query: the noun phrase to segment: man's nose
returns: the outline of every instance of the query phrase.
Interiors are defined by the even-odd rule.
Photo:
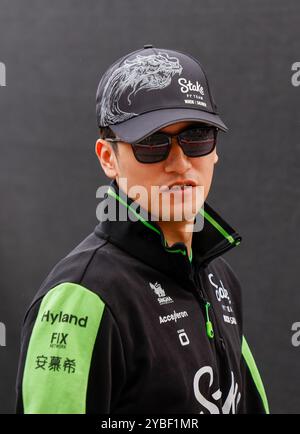
[[[176,137],[172,137],[172,143],[169,155],[165,162],[165,171],[167,172],[171,172],[175,171],[179,173],[183,173],[188,169],[191,167],[191,163],[188,157],[184,153],[181,147],[179,146],[178,141]]]

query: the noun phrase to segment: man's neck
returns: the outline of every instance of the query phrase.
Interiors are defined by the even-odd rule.
[[[182,242],[186,245],[189,257],[191,253],[191,249],[193,232],[187,229],[192,225],[188,222],[184,222],[180,221],[176,222],[164,221],[157,221],[156,223],[159,225],[163,233],[168,246],[172,246],[176,242]]]

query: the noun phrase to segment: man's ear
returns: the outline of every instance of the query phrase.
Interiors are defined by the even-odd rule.
[[[118,166],[115,154],[112,148],[108,142],[103,139],[98,138],[96,142],[95,147],[95,151],[104,172],[105,172],[106,176],[113,179],[114,177],[115,179],[118,174]]]
[[[219,158],[216,150],[215,149],[214,158],[214,164],[216,164],[217,163]]]

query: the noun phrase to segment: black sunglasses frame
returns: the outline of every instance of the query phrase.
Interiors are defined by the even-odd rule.
[[[144,146],[142,142],[135,143],[131,143],[134,155],[136,160],[144,164],[152,164],[157,163],[163,161],[167,159],[171,149],[172,143],[172,138],[176,136],[178,144],[186,155],[190,158],[198,158],[210,154],[215,149],[217,140],[217,135],[219,128],[214,126],[208,125],[199,126],[195,125],[196,126],[190,126],[185,129],[179,133],[175,134],[169,134],[162,132],[158,131],[145,138],[148,139],[153,135],[158,134],[165,136],[168,140],[167,151],[160,160],[152,161],[143,161],[139,159],[138,153],[137,146]],[[189,156],[185,151],[180,139],[181,134],[187,131],[195,129],[201,128],[206,129],[208,128],[214,131],[214,144],[211,150],[210,150],[204,154],[198,155]],[[105,138],[104,140],[111,142],[122,142],[123,140],[119,138]],[[165,146],[167,145],[162,145]]]

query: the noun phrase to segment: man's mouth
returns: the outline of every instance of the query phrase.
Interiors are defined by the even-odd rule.
[[[185,181],[187,182],[183,182],[173,183],[169,185],[163,185],[159,187],[160,192],[166,192],[185,191],[192,190],[193,187],[196,187],[197,184],[193,181]]]

